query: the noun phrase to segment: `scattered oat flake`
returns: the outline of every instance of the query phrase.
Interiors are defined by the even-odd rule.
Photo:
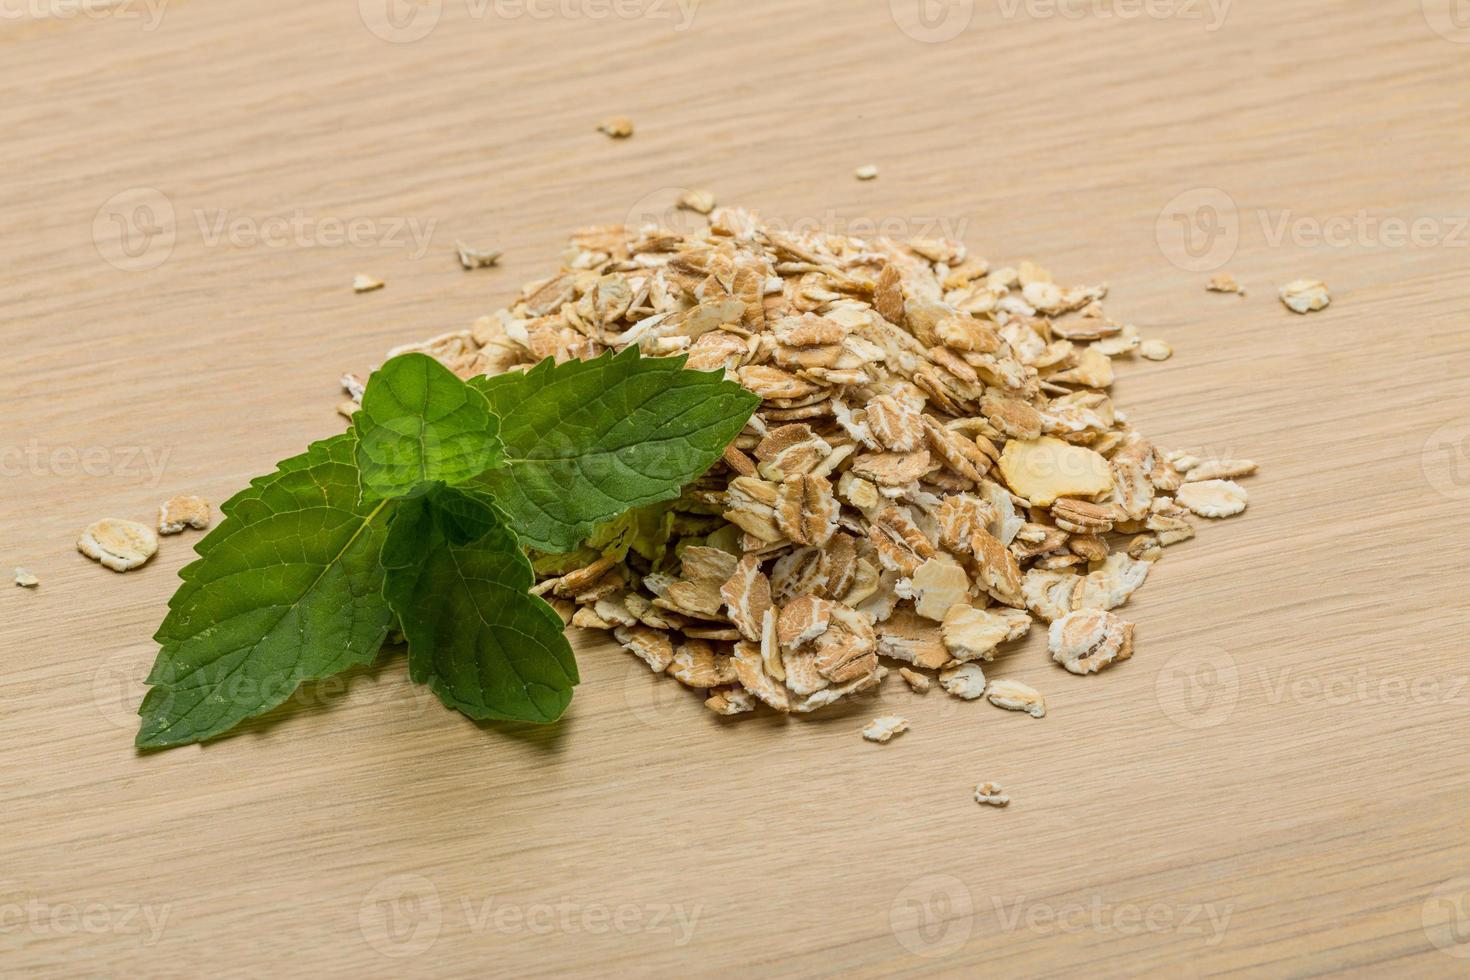
[[[339,381],[343,389],[349,396],[350,400],[357,404],[361,403],[365,388],[364,382],[354,374],[349,372],[342,375]]]
[[[1011,798],[1005,794],[1001,785],[994,782],[984,782],[976,786],[974,797],[977,804],[999,807],[1004,807],[1008,805]]]
[[[967,663],[944,671],[940,675],[941,686],[950,694],[962,700],[972,701],[981,698],[985,694],[987,682],[981,667],[974,663]]]
[[[158,545],[157,537],[152,529],[138,522],[118,519],[102,519],[85,529],[78,542],[78,551],[117,572],[125,572],[143,565],[156,553]]]
[[[465,270],[470,271],[496,266],[503,253],[498,250],[484,250],[473,248],[461,242],[456,242],[456,252],[459,263]]]
[[[1325,309],[1332,302],[1326,283],[1312,280],[1298,279],[1280,288],[1281,301],[1293,312],[1303,315]]]
[[[708,215],[713,211],[716,204],[716,198],[712,192],[705,190],[686,190],[679,195],[676,202],[678,208],[695,212],[704,215]]]
[[[1258,468],[1258,464],[1250,460],[1212,459],[1196,460],[1193,466],[1185,472],[1184,483],[1190,483],[1216,479],[1227,479],[1254,474]]]
[[[384,281],[375,277],[365,274],[357,274],[353,280],[352,286],[354,291],[359,294],[378,290],[386,286]]]
[[[208,528],[211,522],[211,505],[205,498],[193,495],[178,495],[171,498],[160,507],[158,526],[159,534],[168,535],[181,533],[187,528],[202,530]]]
[[[920,694],[927,693],[931,686],[931,678],[927,675],[906,667],[898,669],[900,676],[913,691]]]
[[[1045,700],[1039,691],[1021,682],[1010,680],[998,680],[991,682],[986,695],[991,704],[1008,710],[1025,712],[1035,718],[1043,718],[1046,713]]]
[[[629,117],[620,115],[608,117],[602,120],[597,127],[599,131],[614,139],[621,139],[631,137],[634,131],[634,123]]]
[[[854,172],[854,176],[861,181],[870,181],[876,179],[879,175],[879,169],[877,165],[872,164],[869,164],[858,167]]]
[[[1132,656],[1134,625],[1107,611],[1082,608],[1052,623],[1049,632],[1049,648],[1055,660],[1071,673],[1082,675],[1093,673]]]
[[[908,729],[909,723],[906,719],[896,716],[889,715],[876,718],[861,730],[863,738],[872,742],[885,743],[891,740],[895,735],[900,734]]]
[[[35,575],[25,568],[18,567],[14,569],[14,579],[17,586],[23,588],[32,589],[38,587],[40,581]]]
[[[1163,361],[1172,356],[1173,350],[1171,346],[1162,340],[1156,339],[1148,339],[1141,342],[1138,349],[1140,356],[1150,361]]]
[[[630,627],[619,626],[614,629],[614,636],[624,648],[641,659],[656,673],[667,670],[674,660],[675,652],[667,633],[642,625]]]
[[[717,714],[731,716],[754,711],[756,706],[756,698],[745,689],[737,685],[713,689],[704,703],[707,708]]]
[[[1119,333],[1103,338],[1093,345],[1094,349],[1109,357],[1118,357],[1137,349],[1141,342],[1136,328],[1131,326],[1124,326]]]
[[[1199,516],[1211,518],[1222,518],[1236,515],[1245,510],[1248,503],[1247,493],[1240,485],[1231,480],[1212,479],[1188,483],[1180,487],[1175,498],[1176,502]]]
[[[1219,273],[1212,277],[1206,285],[1207,291],[1236,294],[1244,296],[1246,291],[1240,286],[1233,276],[1227,273]]]

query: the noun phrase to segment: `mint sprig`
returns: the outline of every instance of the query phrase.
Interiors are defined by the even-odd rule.
[[[222,505],[223,520],[201,542],[155,638],[161,645],[142,706],[138,746],[161,749],[210,739],[283,703],[301,683],[374,661],[395,617],[408,643],[410,678],[429,685],[446,705],[476,719],[554,722],[566,709],[579,676],[559,615],[529,590],[535,578],[525,551],[569,553],[631,509],[671,499],[717,460],[757,405],[759,399],[717,374],[684,370],[684,358],[644,358],[633,350],[466,383],[431,358],[413,353],[392,359],[371,377],[351,430],[312,446]]]

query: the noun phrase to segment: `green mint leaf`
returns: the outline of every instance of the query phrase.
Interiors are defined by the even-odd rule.
[[[387,570],[384,591],[408,641],[410,674],[414,681],[428,684],[445,704],[477,720],[553,722],[565,711],[579,677],[561,617],[544,601],[527,593],[535,577],[517,539],[487,496],[460,489],[437,487],[426,495],[399,502],[381,558]]]
[[[222,505],[223,521],[196,546],[200,558],[181,570],[182,585],[170,602],[170,611],[155,637],[162,647],[147,682],[152,686],[141,705],[142,724],[135,743],[144,748],[170,747],[209,739],[284,702],[303,681],[325,677],[373,660],[385,636],[392,613],[382,595],[383,573],[378,559],[387,530],[387,504],[360,503],[355,437],[350,431],[311,446],[305,454],[287,460]]]
[[[500,464],[503,451],[497,436],[499,425],[485,397],[433,358],[413,352],[390,360],[370,377],[354,425],[358,440],[357,458],[364,500],[374,501],[421,493],[434,483],[458,484]]]
[[[470,381],[488,398],[492,412],[499,417],[507,465],[476,479],[475,486],[489,491],[508,514],[519,538],[529,546],[551,554],[575,550],[594,528],[633,508],[677,497],[682,487],[711,467],[743,427],[760,399],[718,373],[684,370],[685,357],[643,358],[631,347],[615,356],[610,352],[590,361],[544,362],[524,374],[513,373]]]

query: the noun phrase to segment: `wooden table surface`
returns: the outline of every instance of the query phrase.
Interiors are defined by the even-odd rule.
[[[1470,683],[1464,543],[1470,488],[1470,173],[1470,21],[1447,0],[1240,2],[1197,0],[841,0],[443,0],[118,2],[80,10],[59,0],[11,0],[0,18],[0,351],[0,564],[35,570],[40,589],[0,588],[0,974],[61,976],[857,975],[1463,974],[1470,966]],[[150,566],[117,576],[74,552],[79,529],[105,515],[145,520],[178,491],[222,499],[313,438],[339,430],[337,374],[371,368],[390,346],[467,325],[552,268],[571,229],[664,211],[680,187],[702,187],[793,226],[959,236],[996,264],[1042,261],[1066,281],[1111,283],[1109,311],[1174,344],[1172,361],[1123,365],[1115,398],[1156,441],[1258,459],[1248,512],[1169,552],[1129,608],[1140,625],[1134,661],[1091,679],[1060,672],[1034,634],[1004,670],[1045,690],[1052,711],[1043,721],[886,685],[913,730],[884,747],[857,738],[872,704],[807,721],[723,720],[597,636],[577,639],[583,683],[559,726],[475,726],[408,683],[401,659],[302,691],[286,708],[216,744],[142,756],[131,745],[152,636],[196,538],[167,538]],[[1285,311],[1275,288],[1304,275],[1330,283],[1334,305],[1306,318]],[[504,248],[502,268],[467,274],[455,264],[455,240]],[[976,781],[1000,780],[1015,800],[1001,811],[971,801]],[[637,121],[634,138],[616,143],[594,131],[613,112]],[[1245,299],[1203,290],[1220,269],[1247,285]],[[384,291],[353,295],[359,271],[387,279]],[[862,184],[851,171],[872,161],[882,177]]]

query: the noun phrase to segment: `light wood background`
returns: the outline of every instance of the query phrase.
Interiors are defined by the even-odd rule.
[[[682,10],[671,0],[434,1],[389,23],[380,1],[121,4],[83,14],[47,0],[10,0],[0,21],[0,464],[0,973],[58,976],[831,975],[1460,974],[1470,967],[1470,747],[1465,534],[1470,488],[1470,180],[1466,167],[1470,37],[1445,0],[1135,3],[1131,0],[935,0],[922,24],[913,1],[710,0]],[[223,498],[313,438],[335,431],[338,372],[370,369],[388,347],[467,324],[552,267],[572,228],[666,209],[679,187],[705,187],[785,223],[958,235],[997,264],[1038,259],[1067,281],[1110,282],[1110,311],[1176,346],[1169,363],[1124,366],[1116,399],[1159,442],[1257,458],[1250,511],[1169,552],[1129,610],[1139,622],[1136,659],[1097,678],[1074,678],[1049,663],[1039,634],[993,669],[1042,687],[1052,709],[1043,721],[887,685],[884,696],[914,727],[887,747],[858,739],[873,704],[811,721],[717,720],[690,693],[594,638],[577,641],[584,682],[558,727],[475,726],[407,683],[400,660],[306,691],[268,719],[216,744],[139,757],[130,745],[153,633],[195,539],[169,538],[148,568],[119,577],[74,553],[78,530],[104,515],[146,520],[174,492]],[[1275,287],[1303,275],[1332,285],[1331,310],[1304,319],[1282,309]],[[452,257],[455,239],[506,250],[502,269],[465,274]],[[1015,799],[1004,811],[971,802],[976,781],[1000,780]],[[635,118],[637,136],[616,144],[593,130],[611,112]],[[1246,299],[1203,291],[1216,265],[1249,287]],[[12,564],[42,577],[38,592],[8,587]],[[385,291],[353,295],[356,272],[385,277]],[[1184,251],[1176,211],[1192,219],[1196,259]],[[883,169],[872,184],[850,176],[867,161]]]

